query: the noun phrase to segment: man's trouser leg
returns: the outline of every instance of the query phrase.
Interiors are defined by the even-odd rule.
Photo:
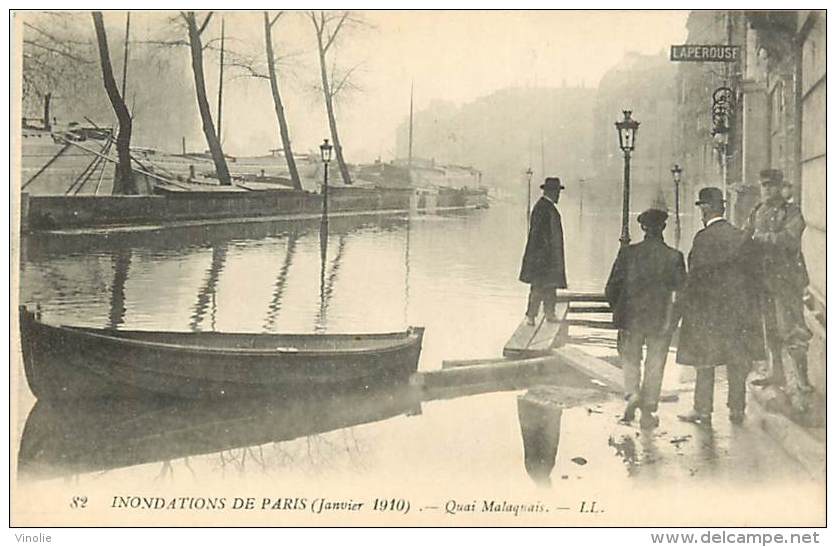
[[[763,310],[766,341],[771,367],[770,374],[771,378],[778,381],[783,384],[785,380],[781,349],[782,349],[782,343],[780,330],[777,303],[772,294],[767,293],[763,300]]]
[[[646,336],[647,352],[644,364],[644,375],[641,387],[641,409],[649,412],[657,412],[662,385],[664,372],[671,338],[670,334],[664,334],[654,334]]]
[[[777,329],[780,335],[780,342],[793,362],[783,364],[787,366],[795,365],[799,383],[803,386],[809,385],[807,373],[807,354],[812,333],[806,325],[803,312],[803,291],[788,287],[773,296],[775,304],[777,323]]]
[[[626,401],[640,396],[641,372],[642,349],[644,341],[644,335],[626,330],[621,330],[621,345],[620,349],[624,382],[624,392]]]
[[[727,365],[728,392],[727,405],[730,411],[735,412],[744,412],[746,404],[746,379],[750,370],[750,365],[748,361],[741,359],[735,363]]]
[[[536,318],[539,312],[540,305],[543,298],[543,287],[532,283],[530,289],[528,300],[528,304],[526,312],[527,317]]]
[[[713,410],[715,372],[714,367],[696,367],[696,379],[694,399],[694,409],[697,413],[705,415],[710,415]]]
[[[547,287],[543,287],[543,297],[542,295],[544,313],[546,317],[555,317],[556,300],[557,302],[556,287],[554,286],[549,286]]]

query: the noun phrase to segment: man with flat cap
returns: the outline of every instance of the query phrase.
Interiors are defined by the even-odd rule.
[[[681,289],[686,277],[684,258],[681,252],[664,243],[663,235],[668,213],[659,209],[648,209],[639,215],[638,221],[646,236],[642,242],[622,247],[614,263],[604,291],[613,311],[613,322],[619,330],[619,350],[624,378],[625,399],[627,404],[622,421],[629,422],[634,419],[636,408],[641,410],[641,428],[652,428],[658,425],[657,411],[665,366],[673,328],[672,304],[675,293]],[[643,349],[647,346],[643,374],[641,365]]]
[[[745,415],[745,382],[753,360],[762,358],[764,352],[762,330],[757,313],[758,278],[756,274],[754,248],[748,235],[724,219],[725,203],[722,191],[718,188],[710,187],[700,189],[696,204],[700,209],[704,228],[695,235],[688,259],[688,277],[677,304],[682,317],[677,356],[677,363],[697,368],[693,411],[679,416],[680,420],[710,427],[713,408],[715,368],[725,365],[727,374],[729,419],[736,424],[742,423]]]
[[[806,226],[800,209],[797,205],[788,202],[783,192],[785,187],[782,170],[766,169],[760,172],[762,200],[753,210],[744,229],[754,241],[757,249],[758,264],[763,276],[763,292],[761,302],[766,333],[767,346],[771,357],[772,369],[768,377],[752,382],[756,385],[785,385],[784,365],[793,366],[796,373],[798,386],[803,391],[811,390],[807,373],[807,350],[812,334],[806,325],[803,314],[803,295],[809,280],[801,247],[801,238]],[[784,349],[791,362],[785,363],[781,356]]]
[[[530,226],[519,278],[522,282],[530,284],[530,290],[526,315],[526,320],[529,325],[534,325],[542,303],[547,321],[556,322],[555,310],[556,304],[556,289],[567,287],[565,268],[562,222],[557,206],[561,191],[564,187],[558,177],[548,177],[540,187],[543,191],[543,195],[533,207],[530,218]]]

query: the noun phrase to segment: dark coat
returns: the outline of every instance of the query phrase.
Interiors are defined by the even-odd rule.
[[[688,274],[685,286],[678,301],[682,315],[677,357],[677,363],[699,367],[709,367],[739,363],[764,358],[764,341],[757,300],[761,282],[757,272],[756,250],[748,234],[722,219],[696,233],[688,259]]]
[[[665,327],[671,312],[672,292],[681,290],[686,278],[685,263],[682,253],[666,245],[661,237],[646,237],[642,242],[621,248],[613,265],[605,290],[607,299],[613,311],[613,322],[617,328],[648,334],[656,334]]]
[[[561,218],[553,202],[542,196],[533,207],[530,220],[530,227],[519,279],[523,282],[539,286],[552,286],[558,288],[567,288],[563,240],[563,234]]]

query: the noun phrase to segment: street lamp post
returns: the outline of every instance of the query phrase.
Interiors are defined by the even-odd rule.
[[[530,218],[531,210],[530,212],[531,204],[531,182],[533,174],[533,171],[530,166],[525,173],[527,176],[527,192],[526,211],[527,231],[530,227]]]
[[[633,111],[627,110],[623,111],[624,118],[620,121],[615,122],[619,138],[619,145],[624,155],[623,194],[622,221],[621,236],[619,240],[622,246],[628,245],[630,241],[629,228],[629,214],[630,210],[629,206],[630,192],[630,164],[631,154],[634,149],[636,135],[640,124],[631,117]]]
[[[674,184],[675,198],[675,218],[676,220],[675,229],[676,227],[675,238],[678,247],[681,235],[680,214],[680,185],[682,172],[682,168],[676,163],[671,170]]]
[[[323,142],[320,146],[321,153],[324,169],[324,177],[322,191],[322,198],[323,202],[320,237],[323,242],[327,238],[328,222],[328,166],[331,159],[333,147],[326,138]]]

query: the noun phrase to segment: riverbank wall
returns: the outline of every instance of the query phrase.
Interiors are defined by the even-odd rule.
[[[33,231],[106,226],[145,225],[187,220],[193,221],[221,219],[250,218],[264,216],[312,214],[322,211],[322,196],[317,193],[287,190],[264,190],[245,192],[185,192],[165,195],[113,196],[81,195],[29,195],[25,193],[21,195],[21,224],[23,231]],[[431,211],[436,209],[488,207],[487,191],[482,189],[463,189],[441,188],[431,194],[411,188],[331,188],[329,192],[328,202],[329,212],[339,212],[412,209]]]

